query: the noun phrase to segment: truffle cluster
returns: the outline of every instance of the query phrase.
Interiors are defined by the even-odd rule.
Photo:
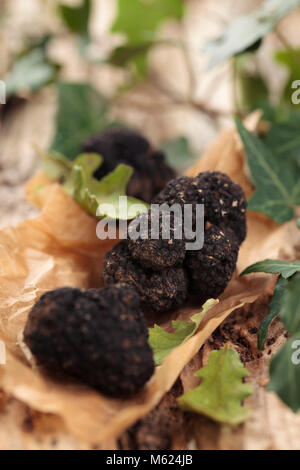
[[[154,370],[153,354],[148,342],[148,332],[144,318],[140,310],[140,301],[136,292],[128,286],[122,285],[115,285],[100,289],[92,289],[86,292],[73,288],[61,288],[45,293],[35,305],[30,313],[24,333],[24,340],[37,360],[38,364],[57,376],[68,376],[78,379],[87,384],[110,396],[125,397],[137,392],[150,378]]]
[[[204,224],[204,247],[200,250],[186,250],[186,239],[177,240],[174,233],[180,221],[170,215],[170,233],[168,239],[163,238],[164,220],[160,210],[159,239],[152,239],[150,231],[151,225],[146,225],[144,219],[151,220],[153,208],[146,214],[139,215],[129,229],[129,238],[122,241],[107,254],[104,263],[104,281],[106,285],[123,282],[134,287],[140,296],[143,311],[162,312],[174,309],[183,305],[189,293],[197,296],[202,303],[209,298],[216,298],[224,291],[235,270],[240,245],[246,237],[246,200],[242,189],[226,175],[219,172],[204,172],[193,178],[179,177],[171,181],[154,200],[154,204],[178,204],[183,208],[185,204],[192,204],[193,224],[196,224],[196,204],[204,204],[205,217]],[[135,231],[139,226],[141,238],[133,239],[131,231]]]
[[[127,194],[138,198],[149,203],[154,198],[175,175],[174,171],[167,165],[164,154],[160,151],[157,151],[152,148],[148,140],[141,135],[128,129],[118,128],[113,128],[105,131],[98,135],[92,137],[84,143],[82,149],[84,153],[99,153],[103,158],[103,164],[95,171],[95,178],[100,179],[115,169],[117,165],[123,163],[132,167],[134,171],[127,189]]]

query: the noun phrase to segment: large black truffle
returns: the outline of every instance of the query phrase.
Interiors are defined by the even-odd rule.
[[[162,190],[168,181],[175,177],[175,172],[167,165],[163,152],[153,150],[147,139],[138,133],[131,130],[120,128],[113,128],[105,131],[98,135],[92,137],[84,143],[82,149],[84,153],[99,153],[103,158],[103,163],[95,173],[95,178],[100,179],[115,169],[118,164],[123,163],[132,167],[134,172],[127,188],[127,194],[138,198],[144,201],[149,202]]]
[[[131,240],[132,230],[129,226],[129,239],[121,241],[106,257],[104,264],[104,283],[109,284],[115,282],[124,282],[134,286],[141,297],[142,309],[157,312],[162,312],[182,306],[190,293],[196,296],[201,303],[210,298],[217,298],[225,289],[235,270],[240,245],[246,236],[246,199],[242,189],[227,176],[218,172],[204,172],[194,178],[179,177],[169,182],[165,189],[153,200],[155,204],[179,205],[182,209],[189,203],[192,207],[192,230],[194,230],[197,216],[196,208],[197,204],[204,204],[204,247],[199,250],[187,250],[186,242],[190,240],[189,236],[178,241],[174,235],[176,227],[180,224],[177,219],[171,216],[170,236],[168,241],[162,238],[164,223],[160,215],[159,240],[152,240],[149,226],[142,226],[142,220],[150,220],[151,213],[157,209],[161,215],[162,209],[152,208],[148,213],[137,217],[133,228],[140,226],[141,239]],[[181,219],[181,226],[185,225]]]
[[[115,285],[100,289],[94,289],[86,292],[73,288],[62,288],[51,291],[43,295],[30,312],[24,333],[24,339],[36,359],[38,364],[57,376],[67,376],[76,378],[105,394],[114,397],[128,396],[138,391],[149,380],[154,370],[153,354],[148,342],[148,332],[143,315],[140,310],[140,300],[136,292],[128,286],[122,285]]]

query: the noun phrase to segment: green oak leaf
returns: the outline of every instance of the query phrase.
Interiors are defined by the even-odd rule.
[[[295,207],[300,204],[300,170],[297,164],[291,161],[288,166],[286,162],[277,156],[257,137],[248,132],[240,120],[237,119],[236,122],[239,133],[244,145],[251,174],[256,187],[256,191],[250,200],[248,206],[249,210],[261,212],[270,217],[277,223],[282,223],[293,219]]]
[[[300,386],[300,333],[297,333],[289,339],[273,358],[270,365],[270,381],[267,390],[274,391],[291,410],[296,413],[300,408],[300,396],[299,392]]]
[[[182,136],[166,142],[162,145],[162,150],[165,154],[169,165],[177,171],[182,172],[196,161],[197,159],[196,155],[192,151],[190,147],[189,142],[187,138]]]
[[[88,36],[89,28],[89,22],[91,10],[91,0],[83,0],[81,5],[77,7],[72,7],[63,4],[59,5],[59,7],[62,19],[70,30],[76,33],[84,36]]]
[[[279,260],[266,259],[266,260],[261,261],[251,265],[244,270],[240,275],[242,276],[251,273],[262,272],[270,274],[281,274],[284,279],[286,279],[294,275],[295,273],[300,271],[300,260],[295,260],[297,261],[290,262]]]
[[[268,332],[269,327],[274,318],[281,312],[281,306],[283,301],[284,293],[288,283],[288,280],[283,278],[282,276],[279,276],[274,291],[273,297],[271,302],[269,306],[268,313],[262,321],[258,333],[258,349],[263,351],[265,342],[267,338]]]
[[[100,95],[89,83],[83,83],[60,82],[57,84],[58,98],[58,110],[56,120],[56,134],[50,150],[64,155],[68,158],[72,160],[80,154],[82,145],[85,140],[94,134],[97,134],[110,125],[107,115],[108,104],[105,98]]]
[[[226,27],[221,36],[215,40],[209,42],[204,46],[203,51],[207,53],[210,57],[209,66],[211,68],[223,62],[236,55],[246,51],[252,46],[274,29],[280,19],[281,19],[300,4],[300,0],[285,0],[283,3],[282,0],[265,0],[260,8],[249,14],[239,17]]]
[[[49,62],[46,57],[44,47],[36,47],[20,57],[16,60],[9,75],[5,80],[6,86],[6,92],[8,97],[17,94],[24,92],[35,92],[55,79],[58,68],[56,65]]]
[[[252,386],[243,382],[244,378],[249,376],[249,372],[244,367],[236,351],[225,346],[225,348],[217,351],[212,351],[209,356],[207,365],[198,371],[194,376],[202,378],[200,385],[194,389],[187,392],[178,399],[180,407],[184,410],[203,414],[216,421],[232,425],[236,425],[248,419],[250,415],[250,411],[248,407],[243,406],[244,399],[250,396],[253,392]]]
[[[197,330],[206,313],[219,301],[214,299],[209,299],[203,306],[201,312],[192,316],[191,318],[192,322],[180,321],[173,321],[172,325],[175,330],[174,334],[167,332],[157,325],[152,328],[149,328],[149,343],[153,351],[155,364],[160,365],[167,356],[177,347],[189,339]]]
[[[133,197],[126,196],[126,189],[133,172],[131,167],[122,164],[117,166],[114,171],[104,177],[99,181],[93,177],[94,172],[102,164],[103,158],[96,154],[81,154],[72,162],[62,155],[55,153],[47,153],[37,150],[41,157],[44,170],[49,177],[62,183],[63,188],[69,196],[73,198],[84,210],[90,214],[99,218],[108,217],[111,219],[129,220],[135,218],[139,213],[147,211],[149,207],[147,204]]]

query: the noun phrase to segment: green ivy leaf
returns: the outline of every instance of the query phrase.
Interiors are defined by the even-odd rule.
[[[78,7],[72,7],[62,4],[59,7],[62,19],[70,30],[76,33],[84,36],[88,36],[89,30],[89,22],[91,10],[91,0],[83,0],[81,5]]]
[[[251,265],[244,270],[240,275],[242,276],[248,274],[258,272],[262,272],[270,274],[281,274],[284,279],[286,279],[294,275],[295,273],[300,271],[300,259],[293,262],[289,262],[285,261],[277,260],[266,259],[266,260],[261,261]]]
[[[164,143],[162,150],[165,154],[167,158],[168,164],[173,168],[180,173],[182,172],[196,161],[197,159],[196,155],[192,151],[190,147],[188,139],[186,137],[182,136]]]
[[[300,332],[291,337],[273,358],[270,365],[270,382],[267,390],[274,391],[291,410],[296,413],[300,408],[300,396],[299,392],[300,384]]]
[[[139,78],[145,78],[147,71],[147,54],[152,47],[156,44],[153,40],[139,44],[129,44],[115,48],[107,61],[112,65],[123,68],[133,66]]]
[[[214,299],[209,299],[203,306],[201,312],[192,316],[191,318],[192,322],[180,321],[173,321],[172,325],[175,330],[175,333],[171,333],[167,332],[157,325],[154,325],[154,328],[149,328],[149,343],[153,351],[155,364],[160,365],[163,361],[174,349],[194,335],[205,315],[218,301]]]
[[[248,56],[244,55],[235,59],[235,83],[238,93],[237,101],[238,109],[244,110],[248,112],[259,108],[261,104],[267,102],[269,98],[268,86],[262,76],[257,73],[249,72],[248,67],[249,63]]]
[[[265,0],[260,8],[248,15],[240,17],[227,26],[222,35],[217,39],[209,42],[204,46],[203,50],[209,54],[210,58],[209,67],[213,67],[236,55],[248,50],[252,46],[274,29],[279,20],[300,4],[300,0],[287,0],[283,2],[280,0]]]
[[[124,35],[127,42],[113,52],[109,60],[111,64],[123,67],[128,66],[133,67],[139,79],[143,79],[147,73],[147,59],[148,53],[151,47],[162,42],[155,39],[156,33],[160,25],[165,21],[169,19],[182,19],[184,12],[184,5],[183,0],[129,0],[118,0],[118,11],[116,19],[112,27],[111,31],[115,33],[120,33]]]
[[[118,0],[118,13],[115,21],[112,27],[112,32],[124,34],[130,44],[138,44],[153,40],[156,32],[161,23],[170,18],[181,19],[184,13],[184,9],[183,0],[129,0]]]
[[[31,50],[16,60],[10,74],[6,80],[6,92],[8,97],[17,94],[24,92],[35,92],[52,81],[56,76],[58,68],[57,66],[49,62],[46,57],[44,47],[38,47]]]
[[[300,123],[296,121],[292,120],[291,122],[285,123],[276,124],[272,125],[267,135],[265,143],[271,149],[273,153],[285,160],[288,159],[292,159],[298,163],[299,166],[300,162]]]
[[[283,292],[280,309],[280,315],[281,319],[285,326],[287,330],[290,334],[294,334],[300,332],[300,298],[299,294],[300,290],[300,272],[296,272],[288,281]]]
[[[250,374],[244,367],[236,351],[225,346],[225,348],[217,351],[212,351],[209,356],[207,365],[198,371],[194,376],[202,378],[201,385],[179,397],[178,401],[181,408],[186,411],[192,411],[203,414],[216,421],[232,425],[236,425],[248,419],[250,414],[249,408],[243,406],[243,400],[251,395],[253,392],[251,385],[243,383],[243,379]]]
[[[268,312],[266,316],[262,321],[258,333],[258,349],[263,351],[265,342],[267,338],[268,332],[269,327],[274,318],[281,312],[281,307],[285,289],[289,281],[281,276],[279,276],[274,291],[273,297],[271,302],[269,306]]]
[[[72,160],[80,153],[83,142],[92,135],[100,132],[110,124],[107,115],[108,104],[105,98],[95,91],[91,85],[86,83],[80,83],[60,82],[57,84],[58,96],[58,110],[56,120],[56,134],[50,150],[52,150],[63,155]]]
[[[250,200],[248,206],[248,210],[258,211],[270,217],[278,223],[282,223],[293,219],[295,206],[300,205],[300,170],[297,164],[292,161],[288,166],[286,162],[271,152],[271,150],[258,138],[248,132],[240,120],[236,120],[238,130],[245,147],[249,166],[253,180],[256,186],[256,191]]]

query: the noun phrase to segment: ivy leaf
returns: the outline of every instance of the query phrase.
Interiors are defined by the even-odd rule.
[[[216,421],[232,425],[236,425],[248,419],[250,414],[249,408],[243,406],[243,400],[251,395],[253,392],[251,385],[243,383],[243,379],[249,376],[249,372],[244,367],[236,351],[225,346],[225,348],[217,351],[212,351],[209,356],[207,365],[198,371],[194,376],[202,378],[201,384],[197,387],[181,396],[178,400],[179,404],[184,411],[193,411],[208,416]]]
[[[280,309],[280,315],[281,319],[285,326],[287,330],[290,334],[294,334],[300,331],[300,298],[299,294],[300,288],[300,273],[298,272],[291,277],[288,281],[283,292]]]
[[[56,120],[56,134],[50,150],[64,155],[68,158],[72,160],[80,153],[83,142],[92,135],[100,132],[110,124],[107,115],[108,104],[104,97],[97,93],[91,85],[86,83],[80,83],[60,82],[57,84],[58,98],[58,110]]]
[[[261,261],[251,265],[244,270],[240,275],[242,276],[250,273],[261,272],[272,274],[281,274],[284,279],[286,279],[294,275],[295,273],[300,271],[300,259],[293,262],[289,262],[285,261],[277,260],[266,259],[266,260]]]
[[[8,97],[17,94],[24,92],[35,92],[53,80],[56,76],[58,68],[57,66],[49,62],[46,58],[44,48],[38,47],[33,49],[29,52],[17,59],[9,75],[6,80],[6,92]]]
[[[154,325],[154,328],[149,328],[149,343],[153,351],[155,364],[160,365],[167,356],[177,347],[189,339],[197,330],[201,322],[208,311],[211,308],[218,303],[218,300],[210,299],[203,305],[201,312],[192,316],[191,318],[192,322],[180,321],[173,321],[172,325],[175,330],[175,333],[171,333],[167,332],[157,325]]]
[[[283,123],[277,124],[272,125],[267,135],[265,143],[274,153],[283,159],[292,159],[300,165],[300,127],[299,122],[293,121],[287,123]]]
[[[190,147],[188,139],[186,137],[182,136],[164,143],[162,150],[165,154],[167,158],[168,164],[178,172],[182,172],[196,161],[197,157],[192,151]]]
[[[248,206],[248,210],[258,211],[270,217],[277,223],[282,223],[293,219],[295,206],[300,204],[300,170],[297,164],[291,161],[288,166],[286,162],[271,152],[271,150],[258,138],[248,132],[240,120],[236,120],[237,127],[245,148],[252,177],[256,187],[256,191],[250,200]]]
[[[147,54],[149,51],[156,43],[155,41],[148,41],[143,43],[137,44],[129,44],[122,46],[117,47],[112,53],[108,60],[109,63],[114,66],[123,68],[133,66],[139,78],[145,78],[147,71]]]
[[[156,32],[161,23],[170,18],[181,19],[184,13],[184,9],[183,0],[129,0],[118,0],[118,13],[115,21],[112,27],[112,32],[124,34],[130,44],[138,44],[153,40]]]
[[[289,280],[283,278],[282,276],[279,276],[274,291],[273,297],[271,302],[269,306],[268,313],[261,323],[258,333],[258,349],[263,351],[265,342],[267,338],[268,332],[269,327],[274,318],[281,312],[281,308],[283,296]]]
[[[111,64],[119,66],[132,66],[135,70],[136,74],[139,79],[143,79],[147,73],[147,56],[151,47],[162,42],[155,40],[156,33],[160,25],[165,21],[169,19],[182,19],[184,12],[184,5],[183,0],[131,0],[129,3],[128,0],[118,0],[118,11],[116,19],[112,27],[111,31],[115,33],[120,33],[124,35],[126,39],[126,43],[114,51],[109,60]]]
[[[91,0],[83,0],[81,5],[78,7],[72,7],[62,4],[59,7],[62,19],[70,30],[74,32],[83,36],[88,36],[89,28],[89,22],[91,10]]]
[[[289,339],[274,357],[271,362],[270,367],[270,381],[267,390],[274,391],[289,408],[295,413],[300,409],[300,396],[299,392],[300,384],[300,333],[297,333]]]
[[[279,20],[300,4],[300,0],[287,0],[283,2],[280,0],[265,0],[260,8],[248,15],[240,17],[227,26],[222,35],[218,39],[208,42],[202,49],[210,55],[209,68],[213,67],[225,61],[230,58],[247,50],[274,29]]]
[[[96,154],[81,154],[72,162],[62,155],[40,152],[42,159],[43,168],[49,177],[58,181],[62,182],[64,190],[71,197],[88,213],[99,218],[106,217],[113,219],[129,220],[134,218],[140,213],[148,210],[147,204],[135,198],[126,196],[126,189],[133,171],[129,166],[121,164],[112,172],[99,181],[93,177],[94,172],[102,164],[102,157]]]

